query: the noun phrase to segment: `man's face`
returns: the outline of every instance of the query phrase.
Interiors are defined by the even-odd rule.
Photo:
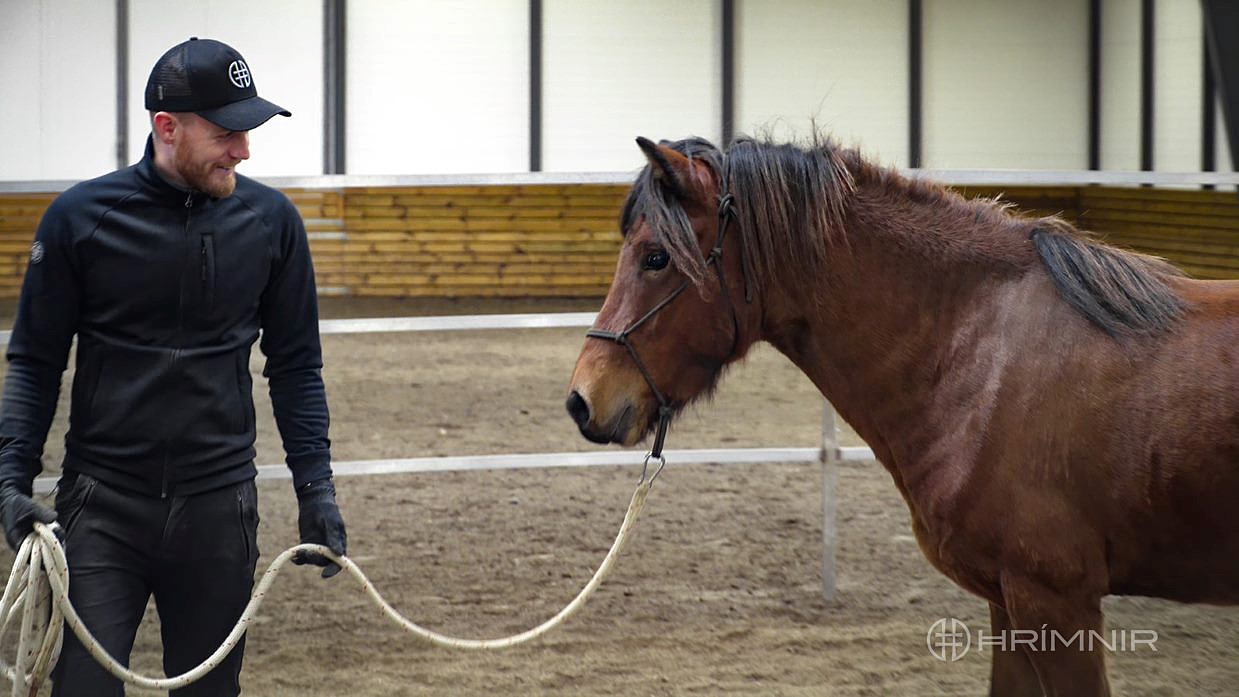
[[[179,175],[190,187],[216,198],[228,197],[235,188],[235,166],[240,162],[249,158],[248,131],[228,131],[194,114],[180,114],[176,117],[180,125],[174,145],[175,149],[173,165]]]

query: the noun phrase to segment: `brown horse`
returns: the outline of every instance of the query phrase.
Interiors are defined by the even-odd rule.
[[[622,212],[623,245],[612,286],[572,376],[567,406],[585,438],[634,445],[679,408],[712,389],[724,368],[764,339],[790,358],[869,444],[906,500],[920,547],[933,566],[990,605],[993,633],[1035,630],[1068,640],[1102,631],[1101,599],[1111,593],[1220,604],[1239,603],[1239,283],[1190,281],[1162,261],[1104,246],[1058,218],[1023,219],[992,200],[966,200],[936,184],[906,178],[824,140],[805,147],[741,139],[725,154],[700,139],[658,144],[638,139],[649,163],[639,176]],[[1082,640],[1033,649],[1026,644],[992,652],[991,695],[1105,695],[1109,692],[1101,643]]]

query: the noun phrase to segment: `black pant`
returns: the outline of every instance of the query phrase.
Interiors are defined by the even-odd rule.
[[[153,593],[161,623],[165,674],[174,677],[196,666],[222,643],[250,598],[258,553],[256,535],[258,520],[256,487],[253,480],[190,496],[159,499],[118,489],[88,476],[69,473],[62,478],[55,505],[66,532],[65,542],[70,573],[70,599],[86,626],[115,659],[127,666],[136,633],[150,597]],[[66,625],[62,652],[53,674],[53,697],[118,697],[124,694],[123,684],[94,660]],[[219,666],[192,685],[170,692],[175,697],[239,695],[244,639]]]

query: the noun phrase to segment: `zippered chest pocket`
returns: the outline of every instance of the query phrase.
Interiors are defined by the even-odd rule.
[[[199,326],[214,332],[239,322],[249,325],[257,316],[262,296],[267,287],[271,271],[271,260],[262,231],[252,227],[238,226],[234,228],[204,226],[204,230],[196,236],[194,251],[198,257],[193,277],[201,288],[197,291]]]
[[[200,237],[200,275],[203,309],[204,314],[209,314],[214,310],[216,290],[216,256],[214,235],[210,233],[203,233]]]

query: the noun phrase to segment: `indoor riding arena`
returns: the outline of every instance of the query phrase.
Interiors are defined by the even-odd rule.
[[[817,132],[908,178],[936,180],[966,198],[997,199],[1019,218],[1055,216],[1115,247],[1163,258],[1195,280],[1239,279],[1239,178],[1229,143],[1239,137],[1239,14],[1222,0],[1047,0],[1043,3],[925,0],[854,2],[472,0],[462,3],[242,2],[212,0],[159,17],[163,6],[142,0],[93,3],[42,0],[0,5],[0,120],[14,145],[0,163],[0,330],[12,329],[37,227],[51,201],[74,184],[139,160],[150,127],[141,96],[150,66],[165,48],[192,35],[216,37],[242,50],[268,98],[295,113],[255,131],[241,172],[284,192],[303,219],[315,270],[335,484],[352,560],[396,611],[427,630],[465,639],[496,639],[521,633],[555,616],[589,583],[615,541],[634,490],[660,463],[647,458],[653,435],[632,446],[590,443],[565,409],[586,335],[618,275],[622,210],[646,160],[632,139],[702,136],[721,146],[745,134],[806,145]],[[583,606],[556,628],[520,646],[479,651],[434,646],[393,624],[348,572],[324,581],[315,567],[285,566],[246,629],[242,693],[267,697],[314,695],[980,695],[990,691],[992,644],[989,603],[937,569],[917,535],[904,482],[834,409],[802,369],[765,340],[724,370],[718,388],[678,413],[666,437],[665,463],[615,564]],[[1239,695],[1239,601],[1199,604],[1135,595],[1107,595],[1103,600],[1105,673],[1116,696]],[[260,509],[258,572],[299,541],[298,507],[256,344],[251,357]],[[75,359],[69,357],[34,499],[50,507],[65,451]],[[150,601],[128,667],[144,676],[163,677],[159,613]],[[82,83],[90,106],[107,118],[82,127],[69,148],[58,134],[85,114],[70,109],[69,79]],[[637,351],[658,332],[671,326],[653,321],[633,334]],[[0,660],[11,666],[18,639],[8,627]],[[93,81],[71,78],[84,56]],[[858,317],[889,311],[877,298]],[[1016,491],[1013,507],[1042,491]],[[129,685],[128,695],[169,694]],[[909,415],[909,429],[934,414]],[[6,545],[0,570],[14,565]]]

